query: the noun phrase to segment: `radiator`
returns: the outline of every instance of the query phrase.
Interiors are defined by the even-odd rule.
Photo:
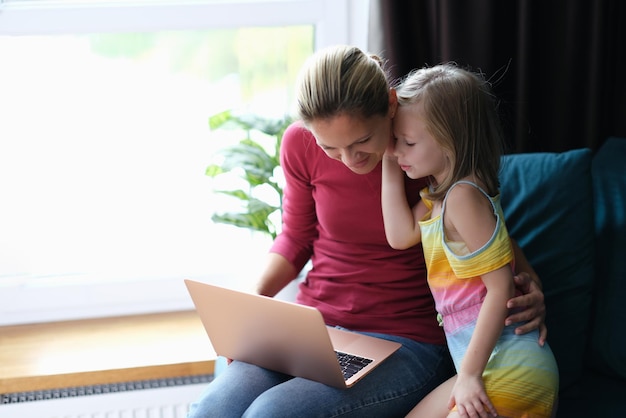
[[[66,388],[33,392],[24,392],[5,394],[0,394],[0,418],[186,418],[190,403],[197,400],[214,375],[202,375],[176,378],[149,380],[100,385]]]

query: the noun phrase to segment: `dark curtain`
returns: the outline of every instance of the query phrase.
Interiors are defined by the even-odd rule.
[[[608,136],[626,137],[626,2],[618,0],[370,0],[369,51],[380,55],[387,60],[391,75],[397,79],[415,68],[453,61],[466,68],[483,72],[492,83],[501,102],[500,107],[510,152],[562,151],[585,147],[596,151]]]

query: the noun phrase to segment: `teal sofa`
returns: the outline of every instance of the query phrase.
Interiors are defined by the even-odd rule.
[[[626,298],[626,138],[608,138],[596,154],[586,148],[559,153],[533,153],[508,155],[504,157],[500,176],[502,203],[509,232],[522,248],[543,282],[547,313],[548,341],[558,362],[560,375],[560,396],[557,417],[569,418],[584,417],[626,417],[626,302],[623,308],[620,301]]]

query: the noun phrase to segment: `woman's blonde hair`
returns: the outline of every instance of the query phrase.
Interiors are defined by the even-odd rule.
[[[463,69],[452,63],[448,63],[413,71],[396,86],[399,105],[422,103],[424,121],[430,133],[444,149],[451,167],[450,174],[441,183],[434,186],[428,196],[431,200],[442,199],[453,183],[472,175],[476,181],[482,182],[490,195],[495,196],[498,192],[499,186],[498,175],[503,146],[502,132],[498,115],[496,100],[491,90],[491,85],[485,80],[483,75]]]
[[[296,92],[297,108],[298,117],[306,124],[319,119],[327,119],[343,114],[358,117],[368,118],[375,115],[386,115],[389,107],[389,84],[382,60],[374,55],[368,55],[357,47],[338,45],[320,50],[309,58],[299,73]]]

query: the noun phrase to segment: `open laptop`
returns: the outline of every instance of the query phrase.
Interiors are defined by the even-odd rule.
[[[184,281],[216,353],[221,356],[250,363],[272,370],[317,381],[338,388],[349,388],[372,370],[400,347],[398,343],[326,326],[320,312],[315,308],[258,295],[229,289],[191,280]],[[344,360],[339,360],[342,352],[355,364],[343,366]]]

